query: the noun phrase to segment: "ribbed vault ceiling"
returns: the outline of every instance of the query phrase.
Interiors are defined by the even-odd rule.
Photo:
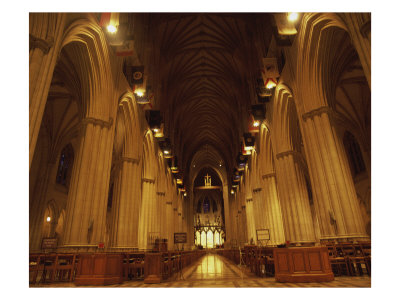
[[[209,160],[205,156],[209,156],[211,151],[213,157],[221,157],[229,173],[232,168],[234,160],[240,148],[240,138],[246,126],[249,108],[255,101],[254,85],[256,76],[260,72],[252,30],[257,14],[215,14],[200,13],[196,14],[150,14],[150,20],[152,41],[153,45],[149,48],[161,52],[151,55],[155,58],[153,69],[158,72],[159,92],[156,104],[163,113],[167,137],[171,138],[175,152],[178,156],[180,168],[188,172],[194,156],[198,162]]]

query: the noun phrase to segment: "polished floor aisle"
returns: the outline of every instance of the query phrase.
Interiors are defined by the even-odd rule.
[[[121,284],[111,285],[107,287],[186,287],[184,288],[193,287],[197,288],[204,287],[217,287],[222,288],[245,287],[254,287],[258,288],[263,287],[327,287],[332,288],[337,287],[341,288],[346,287],[371,287],[371,278],[367,276],[355,277],[349,277],[345,276],[339,277],[335,277],[335,281],[316,283],[282,283],[276,282],[274,278],[260,278],[249,272],[247,268],[237,266],[225,258],[213,253],[208,253],[192,265],[184,269],[182,274],[177,274],[168,280],[158,284],[145,284],[142,280],[138,281],[126,281]],[[57,283],[55,284],[36,285],[31,287],[77,287],[72,283]]]

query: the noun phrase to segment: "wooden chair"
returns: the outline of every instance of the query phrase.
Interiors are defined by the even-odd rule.
[[[55,265],[55,273],[54,271],[55,276],[53,279],[56,281],[72,281],[75,271],[76,263],[75,265],[76,259],[76,254],[58,254],[57,257]]]
[[[330,262],[333,267],[332,269],[335,269],[337,273],[336,272],[337,276],[345,275],[349,277],[350,273],[347,261],[346,255],[342,248],[343,247],[339,244],[333,246],[332,256],[329,257]],[[328,249],[329,251],[329,246]]]
[[[39,262],[40,258],[40,254],[30,254],[29,257],[29,283],[31,284],[35,284],[37,279]]]
[[[361,243],[360,243],[364,258],[364,260],[366,267],[367,273],[370,277],[371,275],[371,242],[363,242]]]

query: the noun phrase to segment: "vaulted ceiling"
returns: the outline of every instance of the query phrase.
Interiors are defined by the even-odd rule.
[[[157,92],[155,105],[163,114],[165,125],[165,133],[171,140],[175,154],[179,157],[179,168],[185,170],[185,176],[189,175],[189,169],[193,163],[214,165],[218,167],[221,162],[227,169],[227,175],[231,172],[236,156],[240,149],[240,139],[247,126],[247,119],[251,105],[256,103],[255,83],[260,74],[261,51],[266,51],[265,32],[260,35],[257,29],[260,22],[269,23],[269,14],[246,14],[187,13],[183,14],[150,14],[148,22],[149,26],[148,51],[148,60]]]

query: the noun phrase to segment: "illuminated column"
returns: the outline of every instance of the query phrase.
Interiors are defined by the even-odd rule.
[[[240,227],[239,227],[241,239],[241,243],[247,243],[249,239],[248,236],[248,229],[247,218],[246,205],[242,205],[241,208],[241,209],[238,213],[240,216]]]
[[[41,124],[46,103],[51,82],[58,55],[60,51],[64,26],[66,15],[62,13],[30,13],[29,16],[29,169],[31,165]]]
[[[79,150],[73,169],[66,210],[66,218],[64,236],[64,247],[97,247],[98,243],[105,241],[107,201],[111,163],[114,132],[112,125],[112,121],[108,122],[92,118],[83,119],[83,124],[82,133]]]
[[[254,215],[253,204],[253,200],[252,198],[248,198],[247,200],[246,198],[246,207],[245,211],[246,213],[247,226],[247,230],[248,242],[249,240],[249,243],[252,238],[255,244],[256,242],[256,235]]]
[[[173,235],[174,232],[173,227],[173,217],[174,213],[172,205],[172,201],[167,201],[165,202],[166,216],[166,224],[165,224],[167,228],[167,236],[166,234],[168,241],[168,250],[172,250],[174,246],[174,242]]]
[[[229,192],[228,188],[229,188],[228,184],[224,184],[223,187],[223,197],[224,205],[225,225],[225,233],[226,231],[225,244],[229,246],[231,238],[232,238],[231,227],[231,223],[229,211]]]
[[[265,229],[266,228],[265,207],[265,203],[263,203],[263,200],[261,196],[262,195],[261,190],[262,192],[262,188],[256,188],[252,190],[253,207],[254,215],[255,230],[261,229]],[[256,243],[257,239],[257,236],[254,237]]]
[[[315,242],[315,236],[313,228],[313,224],[308,196],[305,180],[304,176],[294,156],[299,154],[294,151],[287,151],[276,155],[277,166],[276,169],[279,193],[286,239],[293,243],[306,243]]]
[[[57,168],[55,168],[55,161],[53,160],[47,164],[43,173],[38,178],[37,188],[34,190],[35,194],[30,196],[32,199],[32,203],[29,203],[30,212],[29,217],[29,251],[37,251],[41,249],[41,242],[43,222],[44,215],[46,207],[45,208],[47,199],[46,197],[50,179],[52,178],[55,179],[56,177]]]
[[[270,230],[270,238],[269,245],[276,245],[281,244],[285,242],[285,238],[281,208],[277,192],[276,181],[275,173],[271,173],[262,175],[263,184],[263,188],[262,192],[265,203],[265,218],[267,223],[266,228]]]
[[[111,246],[117,248],[137,248],[138,244],[138,231],[137,231],[139,219],[140,197],[140,177],[141,169],[139,165],[139,159],[130,158],[126,157],[122,157],[120,164],[120,168],[119,173],[114,185],[112,210],[113,222]]]
[[[140,212],[139,231],[139,249],[146,250],[152,245],[148,245],[148,241],[151,236],[149,235],[156,233],[159,228],[157,220],[157,206],[156,197],[155,180],[150,178],[142,178],[142,200]]]
[[[338,139],[336,131],[330,118],[331,110],[327,107],[322,107],[303,115],[304,124],[303,122],[304,139],[311,179],[312,183],[314,203],[318,221],[320,225],[321,239],[334,239],[338,238],[351,239],[362,239],[367,237],[363,224],[359,205],[356,194],[355,188],[342,142]]]

